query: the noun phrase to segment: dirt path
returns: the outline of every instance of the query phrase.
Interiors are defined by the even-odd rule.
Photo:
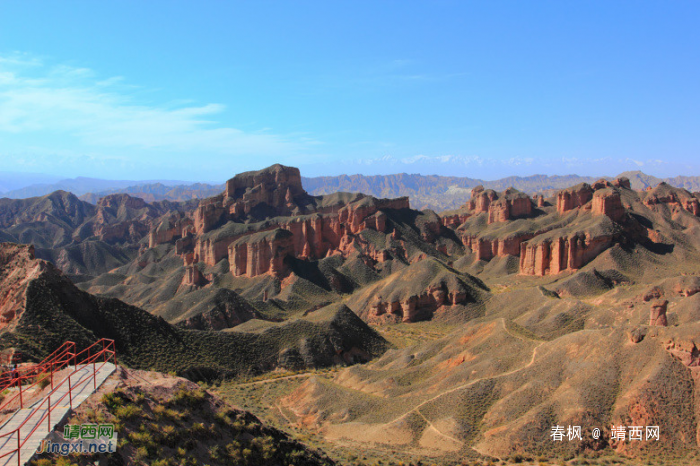
[[[309,377],[318,374],[312,373],[301,373],[303,374],[298,374],[287,376],[281,377],[262,380],[254,382],[243,383],[235,385],[232,385],[232,387],[243,387],[259,385],[267,384],[285,380],[300,378],[305,377]]]
[[[460,440],[450,436],[442,432],[437,428],[433,425],[431,421],[427,419],[427,417],[418,409],[416,409],[416,413],[419,414],[428,425],[430,429],[431,428],[439,435],[462,445],[466,444],[464,442]]]
[[[427,404],[432,402],[444,396],[469,387],[481,381],[495,379],[507,376],[528,368],[534,363],[538,348],[547,341],[541,341],[533,348],[533,352],[530,360],[526,365],[498,375],[492,376],[481,377],[467,383],[445,391],[427,400],[422,402],[410,410],[393,420],[388,422],[387,425],[400,421],[410,414],[416,412],[427,420],[424,415],[418,410]],[[507,328],[505,324],[505,319],[501,318],[501,322],[505,332],[515,338],[532,342],[536,341],[512,334]],[[442,433],[428,421],[428,424],[442,436],[455,440],[455,439]],[[458,440],[460,443],[464,444],[464,442]]]

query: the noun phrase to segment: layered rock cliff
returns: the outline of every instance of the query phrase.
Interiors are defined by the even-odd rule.
[[[584,183],[558,192],[550,202],[540,197],[535,203],[512,191],[501,194],[478,187],[473,190],[471,201],[458,211],[446,213],[442,219],[443,225],[454,230],[467,251],[475,255],[476,260],[489,261],[495,257],[518,256],[520,274],[540,276],[578,270],[617,242],[645,242],[653,244],[665,242],[658,232],[649,228],[650,220],[639,223],[645,207],[655,211],[662,209],[687,212],[697,216],[697,197],[686,191],[663,183],[648,192],[631,191],[629,179],[621,178],[613,181],[599,180],[591,185]]]
[[[347,255],[351,250],[348,245],[358,243],[357,235],[368,229],[383,232],[388,228],[385,210],[409,209],[408,198],[377,199],[359,194],[339,194],[327,196],[310,196],[302,189],[299,169],[275,165],[264,170],[240,174],[229,180],[223,194],[201,201],[192,215],[165,219],[149,232],[149,247],[176,240],[178,254],[184,258],[190,256],[187,274],[183,283],[194,284],[202,281],[190,266],[199,262],[213,266],[223,259],[228,259],[230,270],[234,276],[253,277],[266,274],[281,278],[289,272],[284,260],[288,257],[313,260],[336,254]]]

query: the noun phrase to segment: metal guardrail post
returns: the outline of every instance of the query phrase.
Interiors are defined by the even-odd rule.
[[[47,432],[50,432],[51,430],[51,401],[50,397],[51,395],[49,393],[48,398],[48,407],[47,411],[48,415],[47,428]]]
[[[21,377],[20,379],[18,376],[17,381],[19,385],[19,391],[20,403],[20,407],[23,408],[23,403],[22,388],[22,384]]]

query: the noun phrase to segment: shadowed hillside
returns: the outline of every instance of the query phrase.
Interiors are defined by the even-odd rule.
[[[51,264],[34,258],[30,247],[0,242],[0,263],[2,267],[0,286],[3,298],[0,310],[0,348],[16,347],[27,357],[37,361],[69,339],[83,348],[100,338],[114,339],[118,355],[122,362],[134,367],[178,372],[196,378],[207,378],[248,373],[254,374],[278,368],[316,367],[365,361],[384,352],[387,343],[344,306],[328,307],[308,318],[289,321],[259,332],[222,333],[180,329],[172,326],[160,318],[115,299],[98,298],[79,290]]]

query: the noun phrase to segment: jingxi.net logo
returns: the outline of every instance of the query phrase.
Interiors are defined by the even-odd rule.
[[[47,439],[43,440],[37,451],[39,454],[44,453],[56,453],[65,456],[72,454],[93,453],[115,453],[117,444],[117,433],[115,432],[113,424],[84,424],[80,425],[66,425],[63,434],[63,440],[55,439],[56,440]]]

